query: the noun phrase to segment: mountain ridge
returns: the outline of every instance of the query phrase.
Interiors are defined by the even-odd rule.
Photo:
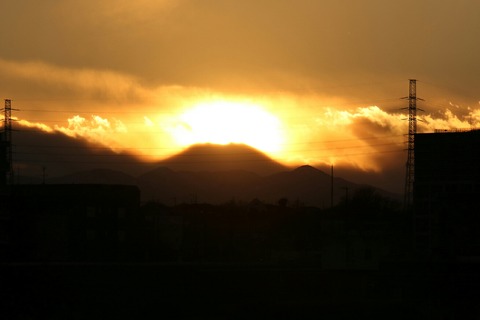
[[[220,171],[243,170],[256,173],[260,175],[265,175],[286,170],[287,167],[270,158],[262,152],[244,144],[237,144],[233,143],[225,145],[208,144],[199,144],[193,145],[178,154],[157,162],[157,166],[164,166],[176,171],[213,171],[217,172]]]
[[[234,199],[238,201],[250,201],[255,198],[268,203],[277,203],[279,199],[284,198],[309,206],[328,208],[331,204],[332,179],[330,175],[316,168],[302,166],[294,169],[265,176],[241,170],[212,172],[177,171],[164,167],[160,167],[133,178],[132,184],[137,185],[141,191],[142,201],[155,201],[169,205],[198,202],[216,204],[225,203]],[[75,179],[75,175],[66,176],[65,179],[57,179],[50,181],[57,183],[83,183],[118,184],[119,180],[109,180],[109,177],[130,177],[119,171],[111,170],[92,170],[87,172],[78,172],[77,175],[83,177],[89,177],[89,179]],[[399,200],[400,196],[372,186],[354,183],[340,177],[333,177],[334,204],[340,202],[349,191],[351,195],[357,190],[367,187],[372,187],[383,195]]]
[[[330,206],[331,202],[332,181],[331,176],[323,171],[308,165],[290,168],[280,164],[254,148],[240,144],[219,145],[205,144],[191,146],[178,154],[155,163],[144,163],[130,155],[124,154],[116,154],[104,148],[90,150],[86,143],[62,135],[41,133],[36,135],[26,132],[19,141],[26,154],[30,155],[32,163],[59,163],[53,167],[47,167],[42,179],[41,168],[31,167],[38,172],[18,178],[23,183],[88,184],[94,183],[103,184],[133,184],[140,188],[143,201],[155,201],[171,204],[185,202],[208,202],[212,204],[226,202],[235,199],[249,201],[256,198],[266,202],[275,203],[281,198],[287,198],[293,201],[297,200],[307,205],[322,207]],[[344,196],[347,189],[351,192],[363,186],[335,176],[333,180],[334,204]],[[34,143],[36,152],[27,152],[27,138],[32,138],[30,144]],[[53,154],[44,152],[54,146]]]

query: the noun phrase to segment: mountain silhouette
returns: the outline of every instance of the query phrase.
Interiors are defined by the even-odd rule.
[[[366,186],[354,183],[339,177],[333,177],[333,185],[331,175],[320,170],[308,165],[304,165],[295,169],[271,175],[265,178],[257,187],[254,193],[262,195],[263,199],[268,202],[275,202],[282,198],[286,198],[290,201],[326,208],[330,207],[332,199],[332,189],[333,191],[333,201],[335,205],[342,199],[346,197],[346,193],[349,192],[351,196],[355,191]],[[386,194],[383,190],[381,194]]]
[[[70,174],[60,177],[56,177],[48,180],[49,183],[60,184],[109,184],[132,185],[136,185],[136,178],[130,175],[123,172],[114,170],[106,169],[91,169],[93,170],[82,171]]]
[[[44,132],[23,127],[19,125],[15,128],[13,140],[14,147],[13,154],[14,166],[17,168],[15,174],[18,183],[36,183],[41,182],[43,174],[46,178],[64,177],[79,172],[85,172],[100,168],[104,168],[124,172],[131,175],[137,175],[149,169],[153,168],[150,164],[142,162],[139,158],[132,154],[127,152],[116,152],[103,145],[91,143],[81,138],[71,137],[62,133],[57,131],[51,132]]]
[[[20,174],[16,176],[16,183],[28,183],[85,184],[133,184],[140,188],[143,202],[153,200],[169,205],[177,203],[198,202],[217,204],[235,200],[248,202],[256,198],[267,203],[277,203],[280,198],[286,198],[290,201],[318,207],[329,207],[331,200],[331,178],[329,174],[310,166],[303,166],[293,170],[284,166],[258,151],[248,146],[239,144],[221,145],[204,144],[192,146],[180,153],[157,163],[145,163],[129,153],[117,153],[103,146],[93,145],[81,139],[70,137],[58,132],[48,133],[35,131],[19,130],[15,137],[14,160]],[[361,185],[336,177],[333,182],[334,203],[338,203],[347,191],[352,195]],[[383,192],[385,195],[396,196]]]
[[[327,208],[331,205],[332,182],[331,175],[310,166],[303,166],[292,170],[287,170],[269,175],[262,176],[255,173],[242,170],[218,171],[176,171],[163,167],[150,171],[138,177],[136,181],[142,192],[143,201],[153,200],[169,205],[180,203],[191,203],[196,202],[218,204],[227,202],[232,200],[248,202],[255,198],[268,203],[278,203],[278,199],[285,198],[292,203]],[[366,185],[357,184],[335,176],[333,182],[333,200],[335,205],[346,197],[348,192],[352,197],[356,190],[366,187]],[[380,194],[399,200],[399,195],[392,194],[375,187]]]
[[[234,199],[248,200],[246,193],[260,183],[264,178],[254,173],[240,170],[220,171],[201,171],[197,172],[189,171],[183,171],[177,172],[165,167],[161,167],[146,173],[137,178],[137,184],[140,188],[142,193],[142,198],[147,201],[152,200],[161,202],[167,204],[200,202],[216,204],[225,202]]]
[[[255,198],[268,203],[276,203],[282,198],[286,198],[291,203],[327,208],[331,205],[332,180],[330,175],[318,169],[306,165],[292,170],[285,167],[252,148],[242,145],[231,144],[226,146],[210,145],[201,145],[193,146],[181,153],[158,163],[159,166],[140,175],[128,174],[121,170],[107,169],[82,170],[72,174],[47,179],[47,183],[102,184],[131,184],[136,185],[140,188],[143,201],[155,201],[170,205],[185,203],[202,203],[221,204],[232,200],[248,202]],[[358,189],[365,186],[348,181],[339,177],[333,177],[333,200],[335,205],[350,192],[351,196]],[[378,189],[383,194],[395,198],[396,196]]]
[[[241,170],[255,173],[261,175],[267,175],[278,172],[284,171],[288,168],[273,160],[261,152],[253,148],[243,144],[230,144],[226,145],[208,144],[199,144],[192,146],[180,153],[176,155],[159,162],[158,165],[162,167],[167,167],[175,171],[218,172]]]
[[[330,205],[331,200],[331,176],[322,171],[307,165],[289,171],[281,172],[267,177],[259,188],[258,192],[263,194],[270,201],[284,197],[293,200],[297,200],[309,203],[315,203],[322,206]],[[334,191],[345,181],[334,177]],[[336,203],[339,199],[338,192],[334,192]]]

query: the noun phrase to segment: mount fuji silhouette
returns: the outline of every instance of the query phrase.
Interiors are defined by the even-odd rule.
[[[288,168],[273,160],[261,152],[249,146],[242,144],[232,144],[227,145],[207,144],[199,144],[191,146],[182,152],[158,163],[158,166],[167,167],[175,171],[218,172],[222,172],[236,170],[241,170],[255,173],[261,175],[267,175],[287,170]]]
[[[193,145],[177,155],[147,166],[143,163],[133,161],[128,164],[135,166],[143,167],[143,175],[124,170],[125,158],[118,159],[119,167],[112,160],[118,156],[109,157],[108,167],[100,164],[95,168],[79,167],[72,173],[47,179],[47,183],[63,183],[134,184],[140,188],[143,201],[157,201],[168,205],[197,202],[219,204],[234,200],[248,202],[254,199],[258,199],[267,203],[277,203],[279,199],[284,198],[310,206],[329,207],[331,200],[332,180],[329,174],[310,166],[304,166],[294,169],[282,165],[254,148],[240,144],[219,145],[209,144]],[[333,179],[334,203],[338,203],[345,194],[345,188],[352,192],[364,186],[337,177]],[[392,195],[379,189],[383,194]]]
[[[333,185],[331,175],[313,167],[306,165],[293,169],[284,166],[251,147],[237,144],[221,145],[206,144],[192,146],[181,153],[158,163],[158,167],[138,177],[136,181],[141,190],[143,199],[155,200],[168,204],[183,202],[223,203],[233,199],[243,201],[249,201],[256,199],[270,203],[277,203],[279,199],[284,198],[307,205],[322,207],[330,207],[333,186],[334,203],[338,203],[345,195],[347,189],[353,194],[356,190],[367,186],[354,183],[338,177],[333,178]],[[394,194],[377,189],[384,195],[395,198]]]

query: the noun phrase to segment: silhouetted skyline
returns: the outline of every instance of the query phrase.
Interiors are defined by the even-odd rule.
[[[104,169],[78,175],[79,184],[44,184],[3,186],[0,190],[0,267],[2,271],[2,310],[9,316],[46,316],[72,314],[79,316],[95,317],[101,312],[127,317],[161,309],[161,314],[180,317],[223,317],[228,315],[277,317],[286,311],[294,317],[327,317],[342,318],[356,316],[372,318],[478,317],[478,272],[479,242],[478,195],[479,191],[478,152],[470,147],[480,138],[479,131],[417,134],[414,199],[412,211],[403,211],[401,203],[371,187],[353,185],[339,178],[334,178],[334,187],[341,190],[341,198],[330,207],[313,207],[299,199],[275,195],[275,201],[231,199],[220,204],[205,203],[196,193],[186,200],[178,198],[167,204],[157,200],[141,202],[141,190],[134,186],[89,184],[87,179],[104,178],[128,182],[128,176]],[[321,196],[320,181],[329,183],[331,176],[309,166],[264,177],[240,170],[179,172],[160,167],[145,175],[146,183],[165,196],[170,191],[189,191],[186,185],[176,185],[181,180],[217,193],[228,190],[230,182],[259,196],[261,189],[247,184],[253,179],[267,179],[259,184],[270,191],[299,192],[300,196]],[[272,161],[255,151],[241,146],[219,147],[210,146],[198,147],[196,155],[215,160],[246,148],[261,161]],[[82,302],[79,309],[71,308]]]
[[[347,0],[337,1],[219,0],[83,0],[1,0],[0,5],[0,97],[11,100],[13,139],[0,146],[2,182],[0,193],[0,315],[9,319],[56,318],[200,318],[270,318],[463,319],[479,317],[480,262],[478,131],[441,136],[427,134],[440,130],[480,128],[480,36],[480,1]],[[387,191],[401,193],[404,187],[406,116],[408,79],[417,79],[418,108],[424,110],[418,123],[418,162],[415,173],[413,210],[403,210]],[[9,158],[11,146],[14,172],[8,172]]]
[[[44,178],[47,183],[118,183],[135,184],[137,179],[160,167],[165,167],[177,172],[185,171],[202,172],[243,171],[261,176],[265,176],[294,170],[297,166],[285,166],[259,151],[248,146],[239,144],[223,145],[206,144],[193,146],[174,156],[160,161],[146,161],[135,156],[132,151],[117,153],[101,145],[92,145],[84,141],[66,136],[61,133],[50,134],[35,130],[20,127],[14,132],[15,148],[13,154],[16,183],[41,183]],[[394,193],[401,194],[403,186],[404,170],[403,166],[404,160],[400,158],[396,167],[391,164],[391,169],[380,173],[374,172],[365,172],[361,169],[341,166],[335,166],[335,176],[360,185],[370,185]],[[322,190],[320,185],[320,189],[309,191],[308,199],[314,199],[313,195],[318,192],[323,193],[330,193]],[[330,167],[318,167],[316,168],[330,174]],[[143,195],[145,200],[151,200],[146,194],[153,196],[152,192],[147,192]],[[243,190],[242,195],[249,193],[251,198],[257,196],[251,192]],[[202,189],[200,178],[196,178],[198,189]],[[94,174],[99,170],[104,170],[105,174]],[[315,201],[316,206],[322,206],[322,202]],[[300,190],[310,183],[299,186]],[[231,197],[238,192],[232,191]],[[297,194],[302,191],[292,192]]]

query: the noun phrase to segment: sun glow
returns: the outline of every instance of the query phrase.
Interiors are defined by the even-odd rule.
[[[246,144],[264,152],[271,153],[276,153],[280,151],[283,140],[283,135],[280,121],[276,117],[259,106],[249,102],[214,101],[198,103],[180,115],[179,120],[174,129],[171,133],[178,144],[185,146],[200,143],[211,143],[218,144],[241,143]]]

